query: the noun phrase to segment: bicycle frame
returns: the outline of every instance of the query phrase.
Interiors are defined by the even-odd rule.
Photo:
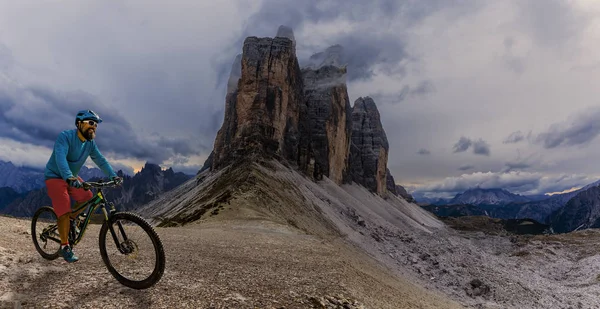
[[[101,188],[109,183],[85,183],[95,185],[98,187],[98,191],[92,198],[70,212],[73,213],[77,213],[86,208],[87,208],[85,219],[80,227],[80,231],[77,235],[71,227],[69,234],[69,241],[73,247],[78,244],[83,237],[91,219],[91,215],[99,208],[101,208],[104,215],[105,222],[109,221],[110,217],[116,212],[113,202],[107,202]],[[112,225],[109,225],[110,232],[117,247],[122,253],[127,253],[120,245],[114,229]],[[117,223],[121,234],[126,242],[127,237],[120,222]],[[53,225],[45,229],[43,233],[49,232],[58,228],[57,225]],[[61,243],[60,239],[48,235],[46,238]]]
[[[91,215],[97,210],[95,209],[101,208],[104,214],[105,221],[108,221],[109,217],[115,211],[114,206],[110,203],[111,208],[108,212],[106,209],[106,201],[103,193],[101,188],[99,188],[97,193],[89,200],[75,209],[70,212],[76,213],[80,211],[85,208],[89,207],[86,213],[85,219],[81,225],[79,234],[73,239],[72,245],[76,245],[80,242],[84,235],[89,223],[91,219]]]

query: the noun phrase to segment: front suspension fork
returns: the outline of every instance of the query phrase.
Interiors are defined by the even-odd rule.
[[[107,214],[106,209],[102,208],[107,219],[108,226],[114,242],[120,253],[125,254],[131,253],[129,249],[122,245],[122,244],[126,243],[128,239],[124,229],[120,221],[117,221],[116,224],[121,235],[122,235],[123,241],[120,243],[116,232],[111,221],[113,215],[115,214],[116,210],[113,203],[111,202],[107,204],[110,208]]]

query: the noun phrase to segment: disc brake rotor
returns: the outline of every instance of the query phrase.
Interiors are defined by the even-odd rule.
[[[138,247],[136,243],[130,239],[127,240],[121,243],[121,247],[123,251],[129,258],[134,259],[137,257],[138,251]]]

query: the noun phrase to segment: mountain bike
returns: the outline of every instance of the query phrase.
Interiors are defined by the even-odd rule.
[[[118,212],[113,203],[106,200],[102,188],[119,186],[115,181],[101,182],[84,182],[83,185],[86,190],[97,188],[97,193],[89,200],[71,211],[70,230],[68,238],[70,246],[75,247],[82,239],[96,209],[101,208],[103,215],[102,224],[99,235],[99,244],[101,257],[108,270],[121,284],[134,289],[146,289],[158,282],[164,273],[165,263],[165,255],[162,243],[158,235],[150,224],[137,214],[129,212]],[[61,243],[57,225],[57,217],[52,207],[44,206],[38,209],[32,219],[32,236],[35,247],[42,257],[49,260],[58,258]],[[73,215],[77,215],[73,220]]]

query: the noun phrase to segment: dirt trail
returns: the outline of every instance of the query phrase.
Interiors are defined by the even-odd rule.
[[[337,239],[325,240],[304,234],[292,228],[267,221],[227,221],[187,225],[183,227],[157,229],[166,249],[167,268],[161,281],[151,289],[139,291],[123,287],[107,271],[100,258],[97,237],[100,226],[91,226],[82,242],[75,249],[81,260],[73,265],[60,260],[46,261],[36,252],[31,241],[29,220],[0,217],[0,288],[0,308],[13,308],[18,303],[24,308],[391,308],[462,308],[439,293],[429,291],[392,275],[378,263]]]

